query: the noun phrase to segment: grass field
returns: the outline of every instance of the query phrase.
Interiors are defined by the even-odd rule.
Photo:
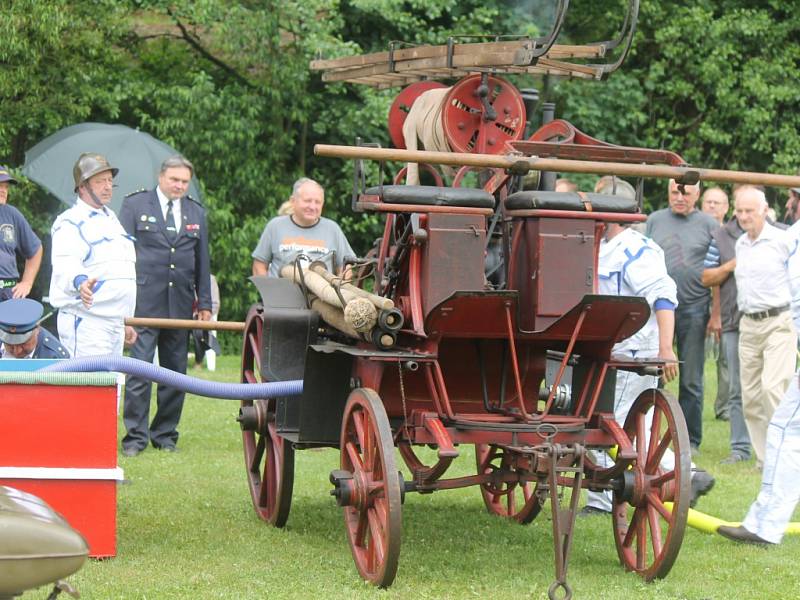
[[[239,403],[191,397],[186,400],[178,454],[164,454],[151,449],[134,458],[119,457],[127,480],[118,490],[118,557],[89,563],[70,579],[87,599],[195,599],[322,598],[437,599],[490,598],[494,599],[545,598],[555,575],[549,505],[531,525],[521,526],[487,514],[477,488],[470,488],[427,495],[408,494],[403,509],[403,542],[397,579],[389,590],[378,590],[363,582],[355,570],[345,536],[341,512],[329,495],[328,472],[339,465],[337,450],[298,451],[292,510],[286,529],[273,529],[256,518],[246,486],[239,430],[235,420]],[[800,581],[796,574],[800,539],[788,536],[780,547],[765,549],[737,545],[722,538],[688,529],[678,561],[666,579],[648,584],[621,568],[614,547],[610,518],[594,517],[578,520],[567,578],[578,598],[617,599],[751,599],[800,597]],[[741,520],[757,492],[760,480],[751,463],[723,466],[717,464],[727,453],[727,424],[713,419],[712,401],[706,400],[703,452],[696,462],[716,475],[716,487],[696,508],[727,520]],[[238,381],[238,357],[222,357],[213,379]],[[472,449],[461,447],[463,455],[450,473],[471,474],[475,471]],[[713,367],[707,370],[707,400],[714,396]],[[44,589],[28,593],[23,598],[46,598]]]

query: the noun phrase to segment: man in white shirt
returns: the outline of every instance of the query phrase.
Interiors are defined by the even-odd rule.
[[[740,325],[739,351],[743,414],[758,464],[762,465],[765,458],[767,427],[789,384],[795,369],[797,338],[790,312],[791,293],[787,263],[794,248],[790,235],[766,222],[767,204],[764,192],[751,186],[745,186],[738,189],[735,196],[735,213],[740,226],[746,232],[735,242],[736,264],[734,273],[737,285],[737,305],[742,314]]]
[[[788,386],[780,404],[774,412],[767,428],[765,456],[761,486],[757,499],[750,507],[743,523],[739,526],[720,526],[717,531],[720,535],[738,542],[762,545],[770,545],[780,543],[800,497],[800,371],[798,371]],[[795,328],[800,327],[800,256],[795,251],[787,262],[792,293],[791,310]],[[800,231],[800,223],[796,222],[788,233],[795,245]]]
[[[73,206],[59,215],[52,227],[52,274],[49,292],[50,304],[59,309],[57,325],[60,340],[73,357],[97,355],[122,355],[124,343],[133,343],[137,334],[133,329],[124,325],[124,319],[133,315],[136,299],[135,245],[123,228],[113,211],[106,207],[112,199],[113,179],[119,170],[110,165],[104,156],[86,152],[80,156],[73,169],[75,188],[78,198]]]

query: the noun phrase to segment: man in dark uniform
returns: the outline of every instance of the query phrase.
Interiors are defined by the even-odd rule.
[[[37,359],[70,358],[69,353],[52,333],[39,325],[43,315],[43,304],[31,299],[21,298],[0,302],[0,357],[5,359],[10,358],[16,359],[33,358]]]
[[[23,298],[28,296],[40,267],[42,256],[42,244],[20,211],[7,203],[10,184],[18,184],[5,166],[0,166],[0,301],[15,298]],[[20,279],[17,263],[17,253],[25,259],[24,273]]]
[[[210,272],[206,213],[201,205],[186,194],[194,169],[188,160],[178,155],[163,161],[156,190],[133,193],[125,198],[121,207],[120,220],[126,231],[135,238],[137,286],[136,317],[191,319],[195,295],[198,301],[198,319],[211,320]],[[122,441],[123,455],[135,456],[146,448],[149,440],[157,450],[175,451],[178,438],[177,426],[181,415],[184,398],[184,392],[159,384],[157,391],[157,412],[148,426],[152,382],[134,377],[127,378],[124,406],[124,421],[127,432]],[[151,363],[157,347],[160,366],[184,374],[187,366],[188,330],[177,329],[137,328],[138,337],[131,351],[132,357]]]

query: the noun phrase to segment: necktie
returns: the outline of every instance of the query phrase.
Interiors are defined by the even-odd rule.
[[[166,220],[166,224],[167,236],[170,241],[174,241],[177,237],[177,230],[173,210],[173,200],[169,200],[167,206]]]

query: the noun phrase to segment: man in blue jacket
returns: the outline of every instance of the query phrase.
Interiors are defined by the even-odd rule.
[[[16,185],[17,181],[10,174],[6,166],[0,166],[0,301],[15,298],[23,298],[28,296],[40,267],[42,256],[42,244],[20,211],[7,203],[10,185]],[[25,262],[24,270],[21,279],[17,265],[17,254],[24,258]]]
[[[0,358],[24,359],[29,358],[38,359],[69,358],[70,355],[55,335],[39,325],[43,317],[43,305],[36,300],[23,298],[0,301]]]
[[[135,238],[137,290],[136,317],[192,319],[194,298],[198,300],[198,319],[211,320],[210,272],[207,224],[205,210],[198,202],[186,194],[194,169],[192,164],[181,155],[167,158],[162,165],[156,190],[133,193],[124,199],[119,219],[127,232]],[[165,386],[157,386],[157,412],[148,425],[152,382],[135,377],[127,379],[124,407],[124,421],[127,432],[122,442],[125,456],[135,456],[146,448],[149,441],[157,449],[175,451],[178,438],[177,426],[182,412],[184,392]],[[151,363],[157,348],[160,366],[184,374],[187,366],[188,330],[179,329],[137,328],[138,338],[131,351],[132,357]]]

